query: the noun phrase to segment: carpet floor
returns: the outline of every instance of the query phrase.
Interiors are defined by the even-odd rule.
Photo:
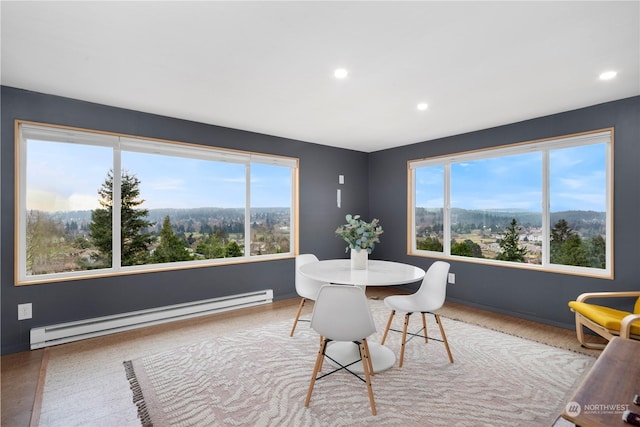
[[[450,364],[443,345],[435,341],[414,340],[407,344],[404,368],[395,367],[376,374],[372,380],[378,415],[371,415],[365,385],[344,371],[317,381],[309,409],[303,406],[318,346],[318,335],[305,324],[299,326],[294,338],[289,337],[290,322],[277,322],[143,356],[125,363],[142,421],[147,425],[166,426],[349,426],[353,425],[426,426],[551,426],[561,411],[568,393],[594,361],[592,357],[444,317],[443,322],[455,362]],[[376,324],[384,325],[388,311],[380,300],[370,303]],[[400,335],[392,333],[385,344],[398,354]],[[429,333],[440,339],[438,328],[432,320]],[[380,342],[380,331],[371,337],[371,342]],[[396,316],[396,328],[400,328],[401,316]]]
[[[37,420],[36,424],[45,427],[91,426],[95,427],[140,426],[136,407],[132,402],[132,394],[123,369],[123,361],[139,359],[151,355],[229,335],[261,325],[274,324],[280,322],[290,326],[297,307],[297,298],[268,305],[141,329],[62,345],[45,349],[43,381],[44,385],[38,412],[34,414]],[[597,357],[601,352],[581,349],[573,331],[543,325],[476,309],[447,301],[441,311],[444,316],[493,329],[503,330],[512,335],[549,343],[559,348],[564,348],[578,354],[584,351]],[[433,357],[445,366],[449,363],[441,344],[434,343],[427,346]],[[457,368],[463,357],[465,349],[453,344],[456,339],[452,328],[448,333]],[[375,301],[391,293],[396,293],[397,289],[369,288],[366,293]],[[317,410],[316,398],[321,394],[321,387],[315,390],[310,409]],[[380,406],[385,398],[377,389],[375,377],[373,387]],[[501,425],[488,419],[474,425]],[[309,318],[313,304],[307,304],[304,316]],[[361,398],[359,384],[349,384],[358,388],[356,397]],[[306,376],[311,377],[312,363],[306,370]],[[566,393],[560,399],[559,406],[570,395]],[[308,330],[308,324],[301,323],[298,328]],[[333,380],[330,376],[325,383],[332,386]],[[377,323],[379,331],[385,326],[383,322]],[[490,389],[492,381],[483,386]],[[292,341],[298,341],[298,331]],[[394,352],[398,355],[398,347],[393,347]],[[368,407],[365,394],[364,406]],[[411,361],[407,352],[407,364]],[[288,337],[288,331],[283,335]]]

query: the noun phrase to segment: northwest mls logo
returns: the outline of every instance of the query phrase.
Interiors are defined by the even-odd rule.
[[[581,405],[574,401],[568,402],[565,408],[565,412],[570,416],[573,417],[577,417],[581,412]]]
[[[568,416],[576,417],[582,413],[587,414],[622,414],[626,410],[628,410],[629,404],[592,404],[592,403],[581,405],[575,401],[571,401],[565,406],[565,411]]]

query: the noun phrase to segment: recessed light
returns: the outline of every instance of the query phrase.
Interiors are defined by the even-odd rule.
[[[602,80],[609,80],[614,78],[617,76],[617,72],[615,71],[607,71],[602,73],[601,73],[599,77]]]
[[[343,79],[347,77],[349,71],[343,68],[339,68],[334,71],[334,76],[339,79]]]
[[[420,103],[418,104],[417,105],[417,109],[421,111],[423,111],[427,109],[428,108],[428,104],[426,103]]]

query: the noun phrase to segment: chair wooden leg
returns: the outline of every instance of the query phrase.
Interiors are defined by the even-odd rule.
[[[305,298],[302,298],[299,304],[299,305],[290,335],[292,337],[294,334],[297,324],[303,308],[305,304],[306,300]]]
[[[327,341],[323,338],[320,346],[314,367],[314,370],[311,379],[308,391],[305,402],[305,407],[308,407],[311,397],[313,389],[318,373],[321,368],[324,357]]]
[[[406,338],[409,321],[409,320],[411,313],[407,313],[405,316],[404,321],[403,332],[402,336],[401,349],[399,363],[399,367],[402,367],[406,342]]]
[[[575,318],[576,328],[576,332],[577,338],[582,347],[589,349],[601,350],[605,348],[606,344],[592,343],[588,343],[585,339],[584,329],[585,325],[581,322],[581,316],[576,312]]]
[[[599,350],[603,350],[606,346],[606,344],[592,343],[582,343],[581,346],[588,349]]]
[[[420,314],[422,315],[422,319],[424,334],[425,343],[428,343],[428,334],[426,318],[424,311]]]
[[[579,318],[579,314],[576,313],[575,318],[576,332],[577,338],[580,344],[583,345],[585,344],[585,340],[583,326]]]
[[[369,397],[372,414],[375,416],[377,413],[374,398],[371,382],[371,375],[372,373],[370,356],[367,343],[365,338],[360,344],[360,351],[365,379]]]
[[[368,361],[370,374],[373,375],[375,374],[372,363],[372,360],[370,356],[368,359]],[[370,355],[369,347],[368,345],[368,341],[365,339],[363,339],[363,342],[368,354]]]
[[[454,363],[447,339],[442,325],[440,317],[438,314],[434,314],[435,318],[440,330],[442,338],[443,338],[443,342],[445,345],[446,350],[448,354],[449,359],[451,363]]]
[[[325,360],[324,354],[326,353],[326,349],[328,342],[328,341],[324,343],[325,350],[323,350],[323,356],[324,357],[320,358],[320,362],[317,373],[319,373],[322,371],[324,362]],[[320,336],[320,345],[322,348],[323,344],[324,339],[325,340],[323,336]]]
[[[381,345],[384,345],[387,335],[390,329],[390,327],[396,311],[394,310],[392,310],[387,323],[386,328],[381,341]]]

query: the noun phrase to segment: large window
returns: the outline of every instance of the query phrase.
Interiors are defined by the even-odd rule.
[[[17,121],[18,200],[16,213],[17,279],[18,284],[163,268],[182,268],[287,256],[295,252],[297,159],[110,134]]]
[[[411,214],[409,252],[415,255],[450,257],[462,260],[535,268],[604,277],[612,276],[612,129],[576,135],[436,158],[410,161],[410,210]]]

